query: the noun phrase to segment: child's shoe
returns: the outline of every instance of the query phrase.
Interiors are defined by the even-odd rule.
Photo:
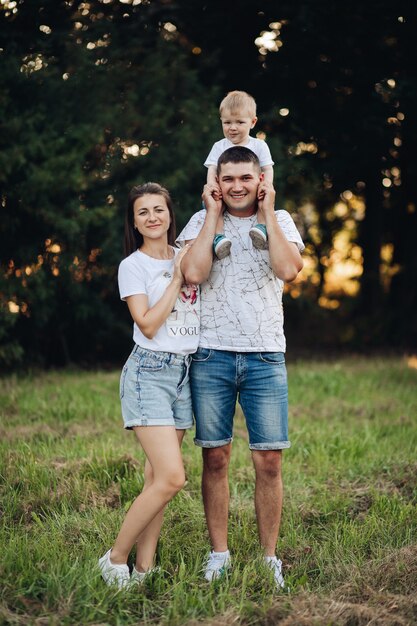
[[[249,235],[252,241],[253,247],[260,250],[264,250],[268,248],[268,239],[266,226],[263,224],[258,224],[253,227],[249,230]]]
[[[229,255],[232,243],[230,239],[228,239],[224,234],[218,233],[220,234],[216,234],[213,240],[213,250],[218,259],[222,259]]]
[[[130,575],[128,566],[125,564],[113,564],[110,559],[111,548],[104,556],[99,559],[99,567],[104,581],[109,585],[114,585],[121,589],[127,587],[130,582]]]

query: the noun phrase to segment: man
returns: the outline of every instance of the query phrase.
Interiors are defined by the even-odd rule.
[[[282,292],[284,283],[295,279],[303,265],[300,254],[304,246],[292,219],[286,211],[275,211],[275,192],[272,184],[264,180],[257,156],[249,148],[231,147],[220,156],[217,168],[218,185],[206,184],[202,196],[206,209],[195,214],[178,238],[178,242],[195,241],[181,264],[187,282],[201,284],[201,324],[199,348],[193,356],[190,376],[196,425],[196,444],[203,448],[203,467],[202,488],[205,511],[212,548],[206,565],[205,578],[210,581],[219,577],[231,563],[227,542],[229,494],[228,474],[236,399],[238,399],[245,416],[255,474],[255,506],[259,537],[265,560],[273,571],[277,587],[284,587],[281,564],[275,553],[280,524],[283,492],[281,473],[282,449],[289,448],[288,431],[287,381],[284,356],[285,342],[283,331]],[[221,260],[213,258],[212,246],[217,220],[224,207],[225,234],[232,242],[230,255]],[[248,231],[259,221],[258,211],[266,225],[269,249],[259,250],[253,247]]]

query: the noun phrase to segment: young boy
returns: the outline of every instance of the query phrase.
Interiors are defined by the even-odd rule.
[[[216,185],[220,195],[220,189],[217,183],[217,161],[221,154],[227,149],[234,146],[243,146],[251,150],[258,156],[264,177],[267,182],[273,183],[273,163],[270,151],[265,141],[250,137],[250,131],[255,125],[257,121],[256,112],[256,103],[253,97],[243,91],[231,91],[222,101],[219,108],[223,131],[225,138],[214,144],[204,164],[208,168],[207,179],[208,184]],[[229,255],[232,242],[224,234],[223,216],[218,221],[215,236],[213,242],[213,251],[220,260]],[[261,217],[259,223],[250,230],[249,235],[255,248],[264,250],[268,247],[266,227]]]

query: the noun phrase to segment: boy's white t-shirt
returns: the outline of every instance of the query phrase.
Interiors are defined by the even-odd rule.
[[[274,165],[269,148],[265,141],[249,136],[249,142],[244,147],[253,151],[257,156],[260,162],[260,167],[270,166]],[[214,144],[204,164],[204,166],[208,167],[213,165],[216,166],[219,158],[222,153],[229,148],[236,147],[230,140],[224,138]]]
[[[199,315],[200,305],[199,288],[195,285],[183,285],[177,299],[174,309],[152,339],[148,339],[140,330],[136,323],[133,324],[133,339],[136,344],[149,350],[169,352],[182,355],[186,355],[196,351],[199,341]],[[134,251],[119,264],[118,281],[121,300],[133,295],[144,294],[148,297],[149,307],[154,306],[162,296],[172,279],[175,258],[170,260],[163,260],[155,259],[139,251]],[[180,251],[174,248],[175,256]]]
[[[247,352],[285,352],[286,345],[283,327],[282,295],[284,283],[276,277],[270,265],[268,250],[258,250],[253,247],[249,234],[249,229],[257,223],[257,215],[241,218],[232,216],[226,211],[224,215],[224,233],[232,242],[230,255],[221,260],[215,257],[208,280],[200,286],[201,305],[200,338],[199,346],[214,349]],[[292,218],[286,210],[275,211],[278,223],[288,240],[296,243],[300,252],[305,248]],[[202,210],[194,214],[177,239],[180,245],[197,237],[204,223],[206,211]]]

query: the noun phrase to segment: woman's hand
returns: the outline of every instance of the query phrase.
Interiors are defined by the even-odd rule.
[[[183,258],[189,250],[192,244],[186,244],[177,255],[175,259],[174,265],[173,280],[176,283],[181,287],[184,282],[184,277],[181,268],[181,262]]]

